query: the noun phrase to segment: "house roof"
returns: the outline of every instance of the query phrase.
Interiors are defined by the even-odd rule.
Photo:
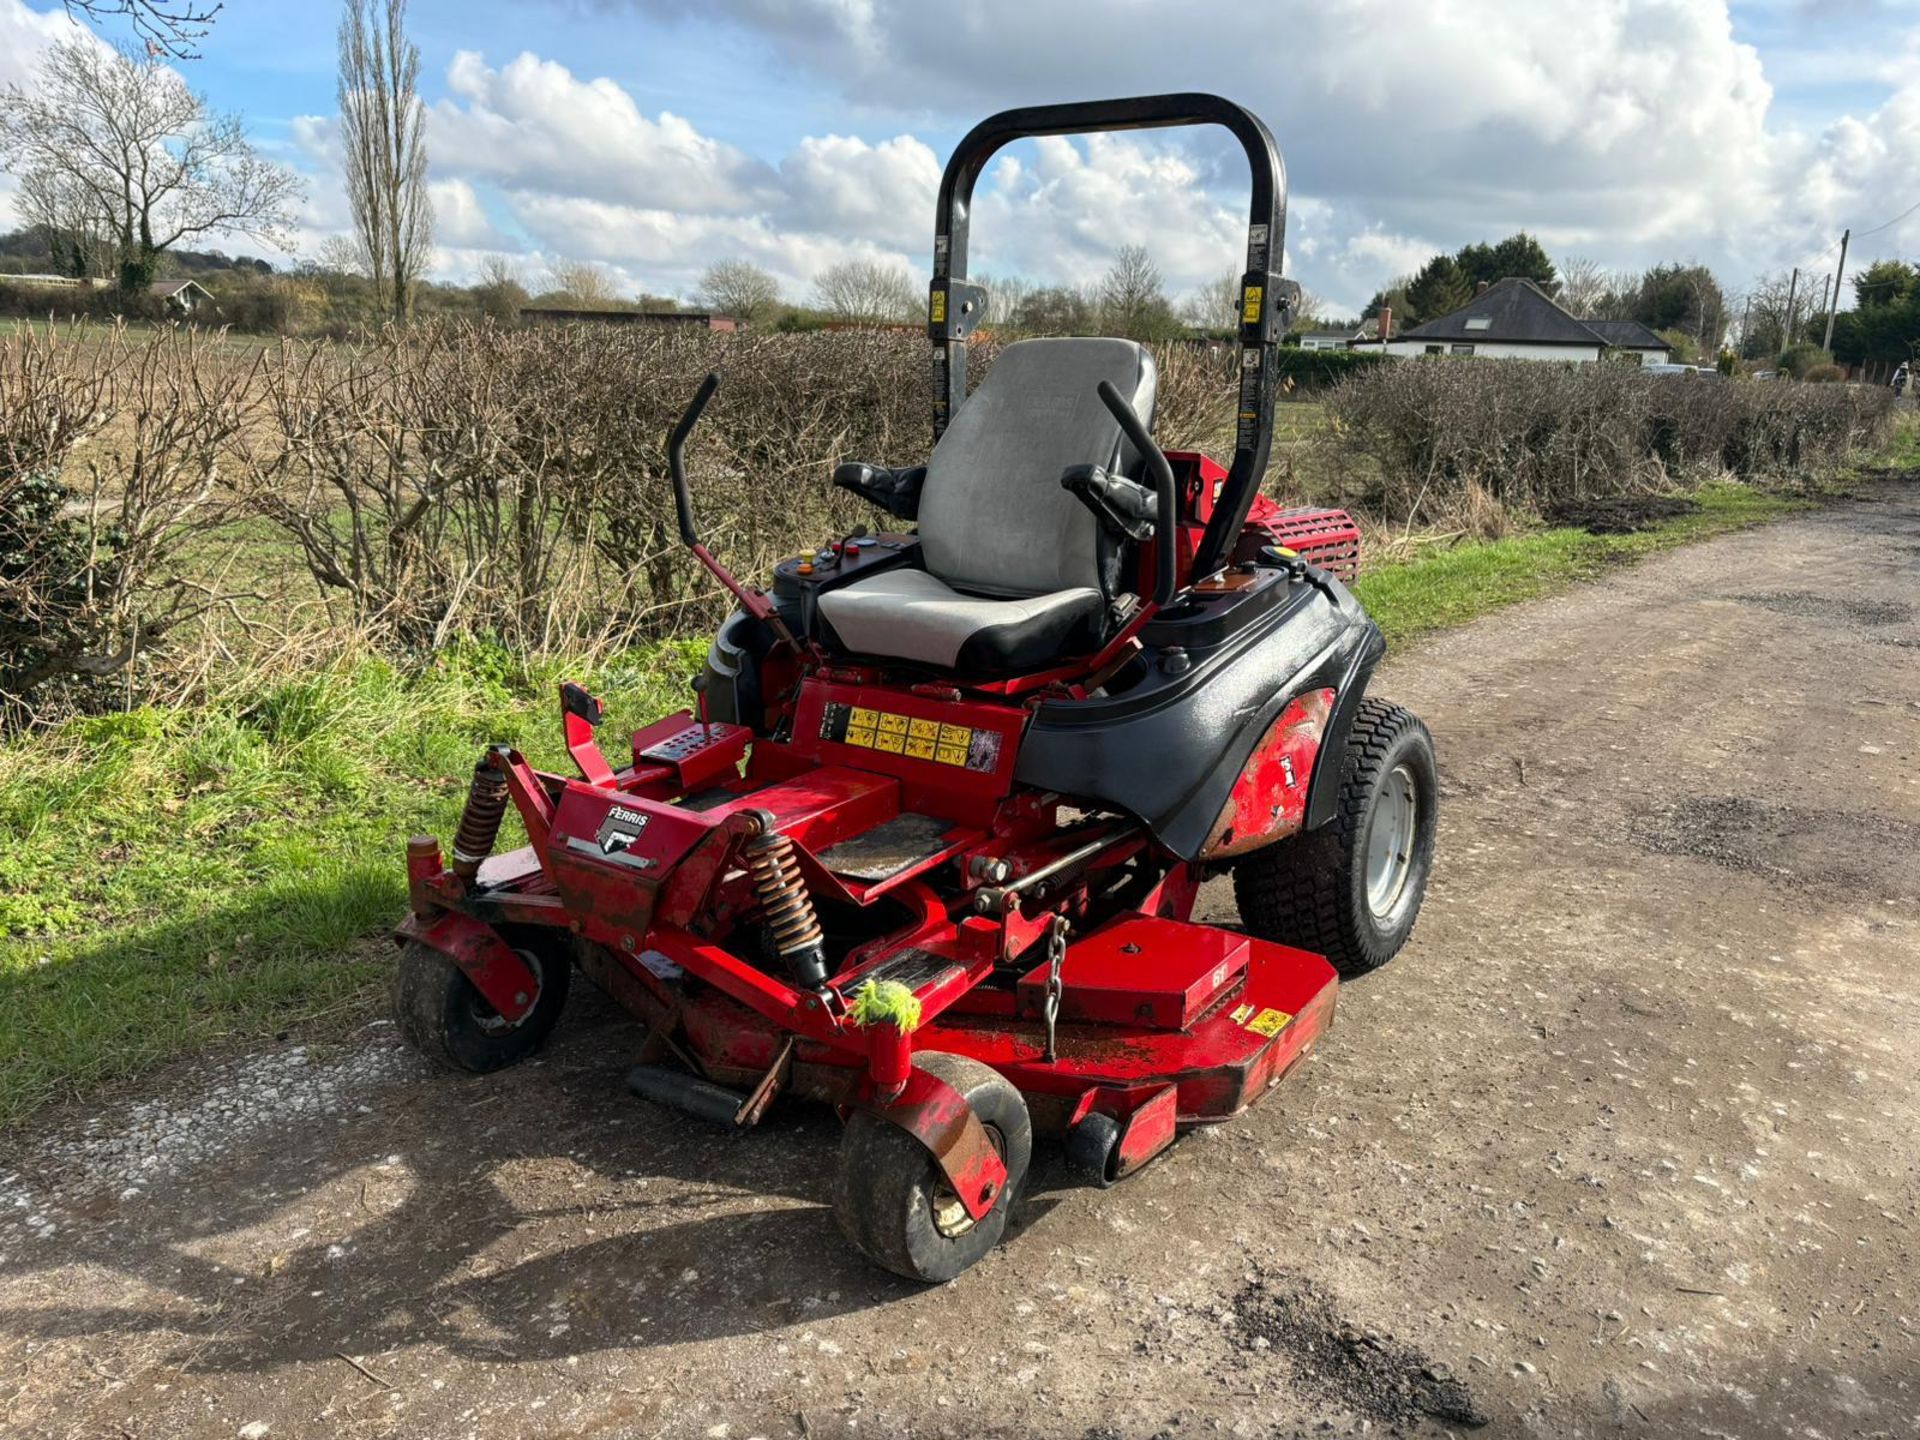
[[[1458,310],[1405,331],[1399,338],[1408,340],[1596,346],[1608,343],[1587,325],[1571,316],[1532,282],[1520,277],[1510,277],[1494,284]]]
[[[1670,350],[1670,344],[1642,322],[1630,320],[1587,320],[1582,323],[1601,338],[1608,345],[1617,348]]]
[[[206,290],[192,279],[153,280],[148,286],[150,293],[165,298],[171,298],[187,290],[198,291],[201,295],[211,297]]]

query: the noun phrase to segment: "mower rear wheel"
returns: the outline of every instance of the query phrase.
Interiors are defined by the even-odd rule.
[[[910,1132],[874,1114],[857,1110],[849,1119],[840,1148],[835,1217],[848,1241],[869,1260],[910,1280],[936,1284],[951,1280],[987,1254],[998,1243],[1031,1159],[1032,1128],[1025,1102],[1017,1089],[994,1070],[978,1062],[940,1051],[916,1054],[915,1065],[951,1085],[972,1108],[1007,1167],[1007,1180],[988,1215],[977,1221],[968,1216],[929,1151]]]
[[[1322,953],[1344,978],[1362,974],[1388,962],[1408,940],[1422,902],[1431,867],[1437,816],[1437,772],[1430,732],[1411,712],[1383,700],[1363,699],[1341,758],[1339,797],[1334,818],[1316,830],[1278,842],[1242,859],[1235,868],[1235,895],[1243,921],[1257,937]]]
[[[572,968],[563,957],[515,947],[539,983],[533,1005],[518,1021],[509,1021],[491,1006],[448,955],[417,940],[403,947],[391,991],[393,1017],[403,1037],[431,1059],[451,1069],[485,1073],[505,1068],[527,1057],[546,1040],[564,1008]]]

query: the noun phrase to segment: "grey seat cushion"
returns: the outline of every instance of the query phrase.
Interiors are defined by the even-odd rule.
[[[1104,600],[1093,587],[1072,587],[1036,596],[1002,599],[965,595],[924,570],[890,570],[820,596],[820,610],[845,649],[857,653],[918,661],[930,665],[973,672],[1007,671],[1042,665],[1060,656],[1082,653],[1096,644]]]
[[[1135,460],[1116,423],[1097,396],[1097,384],[1107,379],[1151,425],[1157,377],[1151,354],[1133,341],[1102,338],[1050,338],[1020,341],[1003,349],[977,390],[963,402],[931,455],[917,515],[926,570],[962,589],[981,594],[1029,596],[1100,585],[1098,522],[1090,510],[1060,485],[1066,467],[1089,463],[1127,471]]]

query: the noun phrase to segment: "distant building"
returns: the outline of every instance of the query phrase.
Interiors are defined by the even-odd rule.
[[[519,311],[522,322],[530,324],[566,324],[570,323],[629,324],[705,329],[714,332],[728,333],[746,329],[749,322],[735,317],[702,312],[675,311],[600,310],[545,306],[527,306]]]
[[[1606,354],[1631,355],[1643,364],[1666,363],[1670,356],[1669,345],[1641,322],[1585,321],[1575,318],[1533,282],[1513,276],[1487,287],[1459,310],[1406,330],[1389,340],[1365,339],[1354,342],[1357,350],[1401,356],[1443,355],[1542,360],[1581,363],[1596,361]]]
[[[164,301],[170,310],[182,316],[191,316],[203,306],[215,306],[212,295],[192,279],[175,279],[150,282],[149,292]]]
[[[1662,364],[1671,361],[1671,347],[1659,334],[1641,322],[1631,321],[1588,320],[1581,323],[1601,337],[1611,351],[1636,356],[1642,364]]]
[[[171,279],[150,282],[148,292],[163,301],[170,311],[181,317],[190,316],[202,307],[214,304],[212,295],[192,279]],[[111,282],[102,279],[80,278],[48,274],[0,275],[0,282],[34,286],[84,289],[111,288]]]
[[[1299,338],[1299,348],[1313,351],[1346,349],[1356,338],[1355,332],[1345,331],[1319,331],[1302,333]]]

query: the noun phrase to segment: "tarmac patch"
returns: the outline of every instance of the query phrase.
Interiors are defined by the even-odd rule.
[[[1686,797],[1667,807],[1638,817],[1631,827],[1634,840],[1653,853],[1699,859],[1731,871],[1753,875],[1793,889],[1813,889],[1841,895],[1892,895],[1920,893],[1920,827],[1864,812],[1818,810],[1731,795]]]
[[[1796,617],[1869,627],[1897,624],[1913,617],[1913,607],[1899,602],[1836,598],[1799,590],[1734,596],[1740,603],[1758,606]]]
[[[1302,1393],[1390,1424],[1406,1424],[1426,1417],[1448,1424],[1477,1427],[1489,1422],[1468,1386],[1447,1367],[1385,1332],[1342,1321],[1334,1304],[1302,1275],[1274,1271],[1251,1279],[1234,1298],[1238,1343],[1245,1352],[1279,1357],[1292,1368],[1292,1382]]]

